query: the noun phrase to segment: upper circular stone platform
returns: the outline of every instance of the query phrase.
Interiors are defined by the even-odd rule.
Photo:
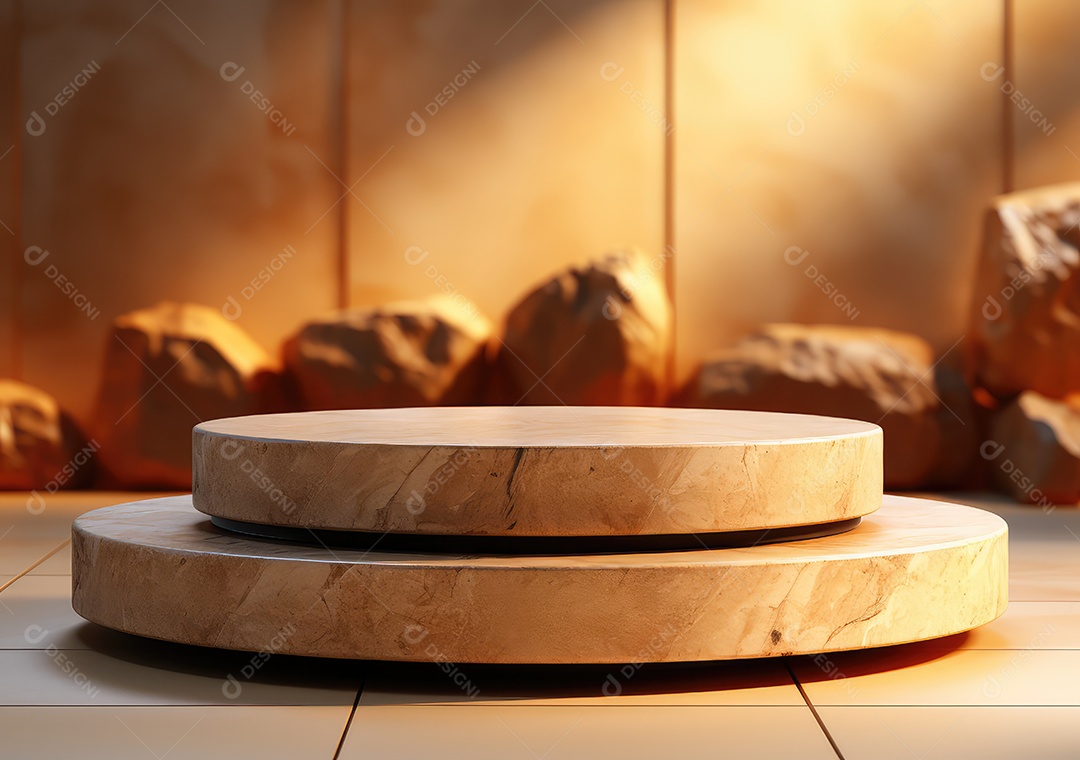
[[[325,411],[232,418],[200,423],[193,432],[194,506],[206,514],[235,521],[326,530],[489,536],[605,536],[701,533],[766,529],[833,522],[870,514],[882,499],[882,432],[875,424],[807,415],[717,410],[616,407],[471,407]]]

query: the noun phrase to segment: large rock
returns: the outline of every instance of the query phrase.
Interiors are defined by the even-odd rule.
[[[191,488],[191,428],[201,420],[258,413],[274,406],[277,367],[270,355],[233,322],[224,318],[219,310],[199,305],[167,302],[116,318],[106,348],[105,371],[95,418],[101,445],[100,460],[108,483],[121,487]]]
[[[13,380],[0,380],[0,490],[39,490],[51,492],[60,488],[86,486],[93,471],[94,455],[99,446],[93,441],[88,444],[69,417],[61,410],[53,397],[39,389]]]
[[[655,405],[663,402],[671,339],[671,305],[664,286],[662,256],[651,258],[639,250],[629,249],[608,255],[581,268],[570,268],[530,292],[510,311],[496,357],[496,398],[503,403],[590,405]]]
[[[884,430],[885,486],[894,489],[952,485],[968,474],[977,444],[970,394],[959,372],[935,365],[931,347],[917,336],[880,329],[786,324],[767,326],[707,360],[680,398],[680,403],[716,408],[790,412],[853,418],[879,424]]]
[[[1080,405],[1051,399],[1031,391],[1021,394],[998,413],[991,427],[991,438],[983,443],[980,452],[989,462],[997,484],[1017,500],[1047,506],[1057,503],[1080,503]]]
[[[1058,399],[1080,390],[1080,272],[1080,182],[1002,196],[993,200],[986,221],[983,254],[979,266],[974,299],[968,372],[974,382],[1002,399],[1030,389]]]
[[[285,367],[297,388],[305,410],[472,404],[480,401],[486,347],[491,335],[491,324],[473,308],[445,296],[428,300],[401,302],[366,310],[351,310],[306,323],[284,346]]]

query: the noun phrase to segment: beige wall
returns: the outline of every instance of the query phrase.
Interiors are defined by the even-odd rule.
[[[984,203],[1002,188],[1002,163],[1012,155],[1016,187],[1076,178],[1080,168],[1080,124],[1071,39],[1080,11],[1066,0],[1014,2],[1015,67],[1008,76],[1056,125],[1049,137],[1013,108],[1014,143],[1005,144],[1001,82],[980,76],[984,63],[1002,61],[1004,5],[1000,0],[857,2],[638,0],[547,1],[256,0],[228,4],[178,0],[151,8],[138,0],[0,0],[0,54],[14,59],[0,70],[0,152],[16,147],[0,164],[0,217],[16,235],[0,230],[0,370],[52,391],[85,422],[90,411],[109,322],[114,315],[170,297],[219,306],[231,295],[242,299],[241,325],[271,350],[304,318],[344,303],[362,305],[456,288],[496,321],[522,292],[554,269],[629,242],[659,253],[665,244],[665,122],[673,125],[673,258],[679,371],[684,376],[704,354],[762,320],[879,324],[919,332],[944,350],[961,338]],[[101,68],[33,137],[22,126],[92,61]],[[237,294],[287,244],[298,253],[250,302]],[[85,295],[100,314],[90,320],[48,278],[49,263]],[[295,128],[285,135],[242,91],[246,81],[259,88]],[[810,265],[850,304],[853,321],[805,273]],[[674,91],[665,92],[665,14],[671,14]],[[31,267],[21,254],[28,245],[50,251],[47,261]],[[424,110],[448,84],[456,91],[433,115]],[[246,67],[236,80],[223,79],[220,68],[229,61]],[[414,110],[426,118],[421,135],[407,129]]]
[[[1030,107],[1022,102],[1010,108],[1015,138],[1014,149],[1015,172],[1013,181],[1016,189],[1067,181],[1075,181],[1080,175],[1080,73],[1074,33],[1080,23],[1080,4],[1066,0],[1025,0],[1016,3],[1015,34],[1016,59],[1012,81],[1020,94],[1030,102]]]
[[[15,7],[13,2],[0,2],[0,377],[15,375],[17,292],[16,280],[20,272],[17,235],[18,225],[16,203],[17,161],[15,129],[16,119],[15,86],[15,68],[17,52],[15,28]]]
[[[728,5],[725,13],[706,0],[681,0],[676,30],[677,112],[676,252],[679,366],[685,371],[704,353],[763,321],[793,321],[884,326],[918,332],[945,350],[960,336],[967,312],[968,277],[974,262],[984,202],[1000,188],[1000,105],[994,91],[978,76],[981,63],[1001,57],[1001,5],[983,0],[858,2],[799,3],[758,0]],[[832,299],[821,288],[835,289]]]
[[[397,0],[352,3],[349,18],[349,181],[370,171],[357,188],[361,200],[348,198],[350,283],[353,302],[362,304],[437,293],[433,275],[441,275],[496,321],[526,289],[557,269],[631,242],[658,253],[663,247],[663,135],[622,91],[627,81],[662,104],[664,91],[663,40],[664,5],[660,0],[558,0],[542,5],[474,0],[418,4],[408,13]],[[414,246],[430,254],[419,265],[409,265],[403,253]],[[422,134],[410,134],[406,127],[415,111],[425,120]],[[454,94],[441,105],[435,99],[447,85]]]
[[[52,392],[83,421],[88,416],[96,390],[109,322],[115,315],[169,298],[219,306],[236,293],[289,244],[298,251],[286,269],[244,306],[238,322],[262,342],[272,345],[303,316],[335,305],[336,235],[334,227],[307,228],[336,199],[336,183],[308,150],[328,155],[336,145],[331,37],[335,20],[330,2],[299,3],[262,0],[241,4],[175,3],[178,19],[160,4],[149,11],[142,1],[24,2],[19,81],[21,92],[20,124],[35,110],[47,120],[39,137],[20,131],[23,212],[20,222],[20,250],[33,245],[50,253],[37,267],[23,264],[20,305],[25,334],[17,360],[24,380]],[[290,136],[275,126],[241,90],[247,80],[263,91],[296,127]],[[101,67],[54,116],[46,116],[48,103],[86,67]],[[101,312],[93,318],[65,296],[49,273],[64,275]],[[221,67],[230,61],[246,68],[234,82],[222,78]]]

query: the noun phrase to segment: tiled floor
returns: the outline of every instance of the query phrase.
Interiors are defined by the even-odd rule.
[[[88,509],[138,498],[138,494],[57,494],[28,505],[25,494],[0,494],[0,758],[327,758],[511,758],[554,760],[570,758],[820,758],[926,760],[941,758],[1080,758],[1080,509],[1062,507],[1046,513],[985,494],[950,497],[994,511],[1010,523],[1011,603],[1002,619],[971,633],[929,643],[824,657],[642,668],[628,678],[615,668],[465,667],[448,675],[434,666],[338,662],[274,656],[264,663],[250,655],[186,647],[121,635],[86,623],[71,610],[68,532],[73,517]],[[612,673],[618,677],[619,694],[610,687]]]

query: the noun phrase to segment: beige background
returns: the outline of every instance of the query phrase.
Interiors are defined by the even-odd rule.
[[[705,353],[763,320],[852,323],[804,271],[811,263],[859,313],[853,323],[913,330],[945,350],[962,338],[984,204],[1004,186],[1003,167],[1011,156],[1015,187],[1078,178],[1080,123],[1072,39],[1080,9],[1065,0],[1018,1],[1007,30],[1003,0],[834,2],[662,0],[521,1],[260,0],[230,5],[181,0],[155,5],[139,0],[0,2],[0,152],[15,147],[0,163],[0,217],[15,235],[0,228],[0,372],[41,386],[87,421],[111,318],[169,297],[219,306],[232,294],[244,307],[238,323],[271,350],[306,318],[341,304],[363,305],[457,289],[495,321],[540,277],[628,242],[661,254],[667,221],[673,228],[670,280],[677,314],[677,364],[683,377]],[[984,63],[1002,61],[1006,30],[1014,36],[1015,66],[1006,75],[1056,126],[1048,137],[1014,108],[1005,111],[999,83],[979,76]],[[52,262],[101,312],[91,321],[20,254],[29,244],[47,248]],[[33,138],[22,125],[92,60],[102,68]],[[238,294],[287,244],[298,254],[249,301]],[[240,89],[251,80],[297,129],[286,136]],[[433,117],[423,112],[443,88],[475,61],[475,71]],[[665,217],[665,123],[673,124],[672,217]],[[413,110],[425,115],[426,129],[416,137],[405,130]],[[232,83],[219,74],[226,61],[246,67]],[[810,253],[797,267],[784,262],[791,245]],[[428,253],[419,265],[404,259],[414,246]],[[671,43],[670,93],[665,78],[665,42]],[[793,111],[802,117],[801,130],[789,131]],[[1001,127],[1008,113],[1014,138]]]
[[[0,310],[0,376],[12,376],[16,371],[17,278],[21,269],[16,235],[18,227],[16,203],[17,194],[16,153],[16,122],[15,81],[11,74],[15,69],[17,47],[14,43],[14,3],[0,1],[0,73],[0,136]]]

